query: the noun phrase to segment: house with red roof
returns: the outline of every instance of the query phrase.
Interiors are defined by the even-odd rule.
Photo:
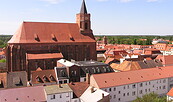
[[[173,66],[173,55],[159,55],[155,58],[161,61],[164,67],[165,66]]]
[[[112,73],[108,73],[91,75],[90,80],[90,85],[95,88],[101,89],[109,93],[110,95],[110,102],[123,102],[132,101],[136,99],[137,97],[141,97],[146,94],[153,92],[159,94],[160,96],[165,95],[167,94],[169,90],[173,87],[173,66],[165,66],[167,67],[163,67],[144,69],[132,71],[129,71]]]

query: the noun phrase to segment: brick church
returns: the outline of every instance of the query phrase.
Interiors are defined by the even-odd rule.
[[[91,28],[90,14],[88,13],[86,8],[85,1],[83,0],[83,1],[80,13],[76,15],[76,23],[63,23],[41,22],[23,22],[19,29],[17,31],[9,41],[8,43],[6,56],[7,54],[7,63],[8,71],[27,71],[29,75],[31,70],[35,70],[40,67],[40,68],[45,69],[53,69],[56,65],[56,61],[59,59],[63,58],[69,60],[73,59],[74,60],[80,61],[87,60],[96,60],[96,42],[93,35]]]

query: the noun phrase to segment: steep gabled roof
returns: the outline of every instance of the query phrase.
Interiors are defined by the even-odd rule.
[[[87,8],[86,7],[85,0],[83,0],[80,13],[83,14],[87,14]]]
[[[56,77],[55,70],[51,69],[53,70],[48,70],[36,71],[32,71],[31,73],[32,79],[31,80],[32,84],[45,83],[53,83],[57,82]],[[39,82],[38,80],[39,77]]]
[[[73,83],[70,83],[68,84],[69,86],[73,91],[77,98],[78,97],[79,98],[86,90],[89,86],[89,84],[85,82],[77,82]]]
[[[63,43],[70,42],[68,43],[79,42],[95,42],[95,40],[88,36],[81,34],[80,35],[80,30],[78,24],[76,23],[57,23],[39,22],[23,22],[21,26],[9,41],[8,43],[10,44],[17,43]]]

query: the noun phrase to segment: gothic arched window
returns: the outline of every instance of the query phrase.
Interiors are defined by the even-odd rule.
[[[85,23],[85,29],[88,29],[88,23]]]

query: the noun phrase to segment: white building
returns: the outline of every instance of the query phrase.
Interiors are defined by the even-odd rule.
[[[158,94],[161,95],[166,95],[167,93],[173,85],[173,66],[168,66],[166,67],[156,68],[144,69],[132,71],[123,72],[111,73],[100,74],[92,75],[91,78],[90,83],[93,87],[101,89],[109,93],[110,93],[110,102],[123,102],[132,101],[136,99],[137,97],[141,97],[146,94],[149,93],[153,92]]]
[[[45,88],[45,91],[47,95],[47,102],[72,102],[73,94],[73,93],[72,89],[67,85],[69,84],[61,84],[57,85],[52,85],[43,87]]]
[[[109,93],[104,91],[100,89],[94,88],[90,86],[90,88],[89,86],[86,90],[80,97],[81,102],[109,102]]]

